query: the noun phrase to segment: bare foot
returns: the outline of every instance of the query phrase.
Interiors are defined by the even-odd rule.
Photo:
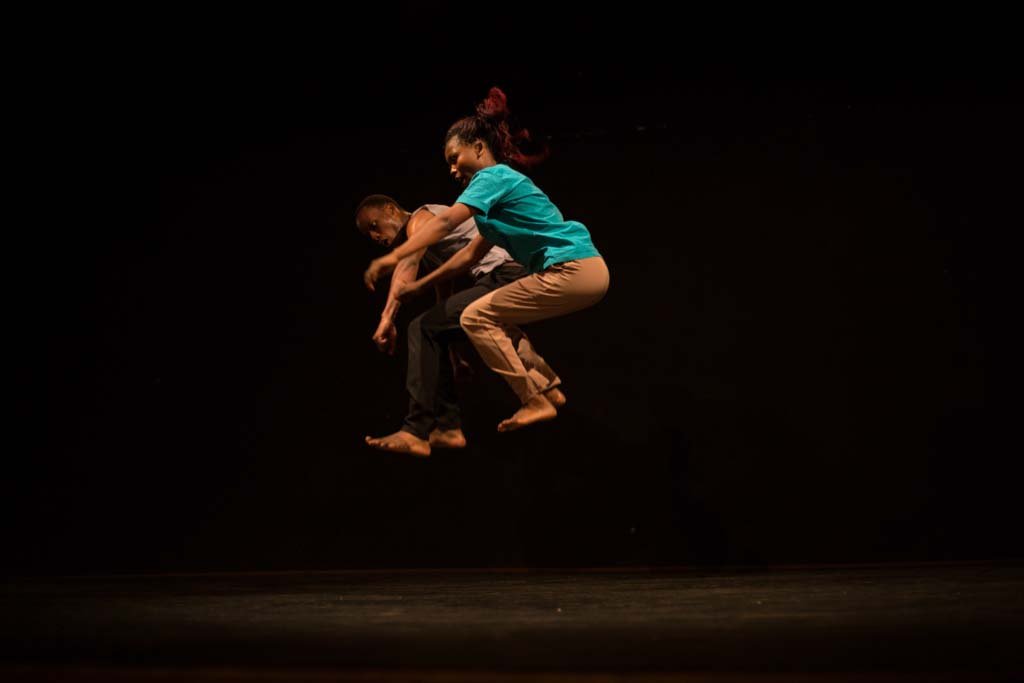
[[[393,434],[381,437],[365,437],[366,443],[372,447],[382,450],[392,452],[406,453],[419,457],[426,457],[430,455],[431,450],[429,442],[421,439],[411,433],[403,431],[398,431]]]
[[[464,448],[467,442],[464,434],[460,428],[448,430],[434,429],[429,436],[429,445],[432,447],[445,448]]]
[[[512,417],[502,421],[498,426],[498,432],[512,431],[536,422],[554,419],[557,415],[557,408],[542,394],[537,394],[519,409]]]
[[[568,402],[564,394],[557,386],[544,392],[544,395],[555,408],[561,408]]]

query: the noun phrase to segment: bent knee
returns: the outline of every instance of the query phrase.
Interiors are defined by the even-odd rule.
[[[475,311],[472,307],[468,307],[460,314],[459,324],[464,330],[476,324],[478,317]]]
[[[472,304],[464,310],[460,316],[460,325],[464,330],[477,329],[492,324],[492,322],[481,307]]]
[[[407,332],[409,335],[418,334],[423,326],[423,320],[426,314],[424,313],[412,319],[408,324],[407,328]]]

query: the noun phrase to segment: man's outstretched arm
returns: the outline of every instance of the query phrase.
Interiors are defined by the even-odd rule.
[[[401,260],[394,270],[386,302],[381,314],[379,325],[373,335],[373,340],[380,351],[393,355],[397,339],[397,329],[393,321],[401,305],[401,301],[398,296],[404,290],[415,280],[418,273],[419,265],[423,252],[420,251]]]

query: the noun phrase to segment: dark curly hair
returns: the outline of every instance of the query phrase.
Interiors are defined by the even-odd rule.
[[[456,121],[448,130],[444,142],[445,146],[453,137],[465,144],[469,144],[479,139],[485,142],[497,161],[528,168],[544,160],[550,153],[544,145],[539,152],[526,153],[519,147],[524,143],[532,143],[528,130],[522,129],[512,133],[508,121],[510,113],[507,104],[507,97],[503,91],[496,87],[492,87],[487,96],[476,108],[476,114]]]

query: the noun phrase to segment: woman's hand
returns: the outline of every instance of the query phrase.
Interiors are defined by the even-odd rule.
[[[364,272],[364,282],[370,291],[375,291],[374,283],[381,277],[391,272],[397,266],[398,260],[392,253],[390,253],[371,261],[369,268]]]

